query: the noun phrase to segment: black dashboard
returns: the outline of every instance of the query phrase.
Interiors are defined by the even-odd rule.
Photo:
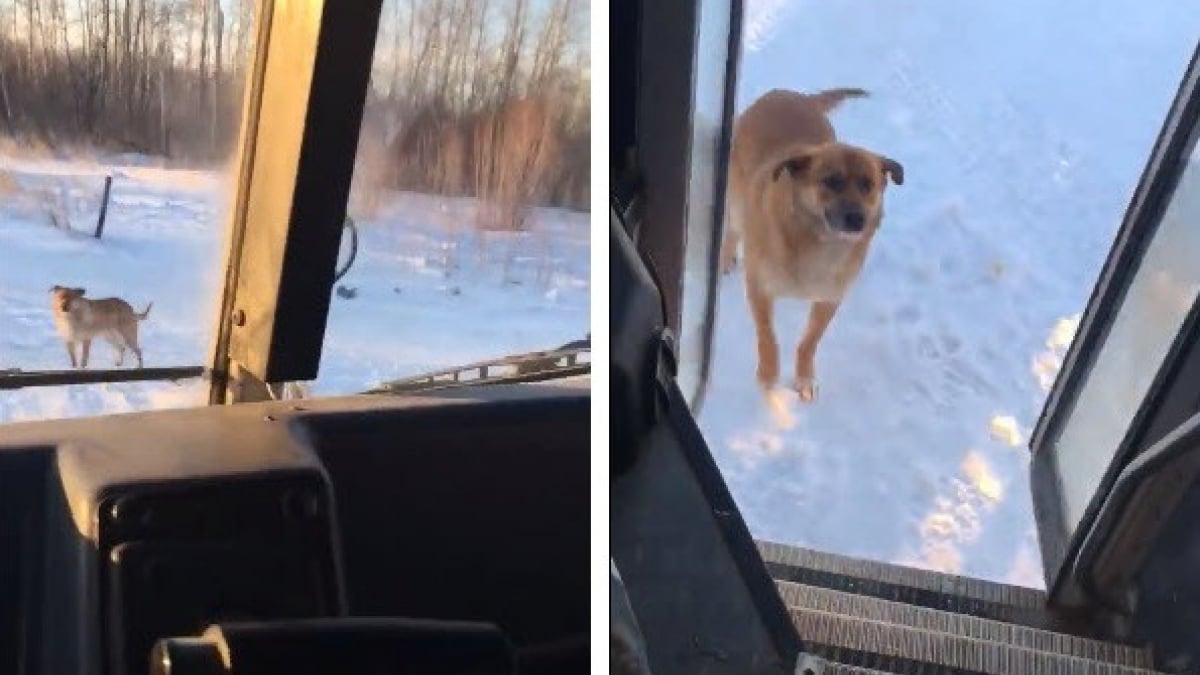
[[[375,617],[482,622],[497,628],[512,648],[516,672],[575,671],[570,664],[587,668],[589,517],[590,396],[586,377],[579,386],[549,383],[448,389],[417,396],[368,396],[234,405],[0,426],[0,674],[76,673],[146,674],[151,646],[162,637],[196,635],[214,623]]]

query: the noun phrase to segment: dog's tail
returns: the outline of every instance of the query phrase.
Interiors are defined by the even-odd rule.
[[[148,316],[153,305],[153,302],[151,301],[143,312],[134,314],[135,318],[140,321],[145,320]]]
[[[817,104],[820,109],[825,113],[829,113],[836,108],[845,100],[851,98],[863,98],[869,96],[869,92],[860,88],[836,88],[817,92],[808,96],[810,100]]]

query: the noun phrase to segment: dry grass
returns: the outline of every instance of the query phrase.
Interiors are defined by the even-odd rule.
[[[580,141],[581,130],[572,130],[562,112],[561,102],[549,97],[510,100],[485,110],[456,116],[441,113],[433,107],[426,107],[413,114],[382,160],[374,155],[361,154],[355,178],[365,195],[381,187],[479,198],[480,202],[473,226],[486,231],[525,231],[531,207],[546,205],[562,205],[586,209],[587,192],[577,188],[588,184],[590,173],[589,143]]]
[[[0,197],[12,197],[16,195],[19,190],[19,186],[10,172],[0,168]]]
[[[550,178],[561,163],[560,143],[549,102],[541,100],[518,100],[504,106],[493,114],[482,119],[476,128],[475,163],[478,170],[475,192],[486,205],[477,226],[484,230],[523,231],[527,229],[527,220],[531,206],[544,203],[549,191]]]

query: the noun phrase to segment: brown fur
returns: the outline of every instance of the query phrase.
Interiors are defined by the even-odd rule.
[[[728,273],[735,265],[737,245],[743,240],[746,292],[757,335],[758,381],[766,388],[776,383],[779,373],[779,349],[773,326],[773,304],[776,298],[787,297],[811,300],[810,317],[796,352],[794,387],[805,402],[816,397],[814,360],[817,346],[861,269],[883,214],[883,194],[889,178],[898,185],[903,184],[903,169],[899,162],[839,141],[826,115],[846,98],[867,96],[861,89],[838,89],[807,95],[776,88],[761,97],[742,113],[735,124],[731,158],[728,215],[721,251],[721,270]]]
[[[147,318],[153,303],[149,304],[143,312],[137,314],[128,302],[118,298],[90,299],[83,297],[86,291],[82,288],[64,287],[56,285],[51,290],[53,310],[57,329],[67,347],[72,367],[87,368],[91,343],[97,336],[106,339],[117,351],[116,366],[122,366],[126,348],[133,352],[137,360],[137,368],[143,367],[142,353],[138,341],[138,323]],[[75,343],[82,344],[81,359],[76,359]]]

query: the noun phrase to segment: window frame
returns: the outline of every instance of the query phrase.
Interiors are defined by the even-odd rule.
[[[639,40],[640,47],[635,119],[636,165],[642,179],[654,188],[645,192],[639,218],[638,245],[655,271],[666,310],[665,324],[681,341],[693,339],[682,331],[686,256],[690,245],[706,247],[708,261],[696,380],[684,388],[691,409],[698,414],[709,377],[719,275],[716,270],[724,224],[725,198],[741,51],[744,0],[722,0],[730,12],[723,90],[724,99],[712,167],[714,200],[711,209],[705,213],[691,210],[690,199],[698,156],[696,149],[696,42],[699,38],[703,1],[694,8],[695,22],[692,32],[673,32]],[[671,25],[680,10],[671,2],[646,2],[641,4],[640,25]],[[697,232],[706,235],[708,241],[688,242]],[[707,223],[708,227],[694,228],[696,222]]]
[[[706,261],[703,291],[703,304],[697,324],[700,330],[694,351],[681,332],[678,359],[680,366],[680,386],[693,413],[698,414],[703,405],[711,371],[712,345],[715,334],[715,318],[720,279],[719,265],[720,249],[725,227],[730,156],[736,110],[738,78],[742,56],[744,5],[743,0],[728,0],[729,18],[720,126],[711,168],[713,201],[709,213],[693,211],[690,204],[685,220],[685,261],[689,247],[695,246],[703,252]],[[683,273],[679,306],[681,331],[688,327],[682,323],[688,318],[686,311],[687,279]],[[697,366],[695,381],[689,382],[689,369],[684,367],[695,352]],[[689,180],[695,177],[695,169],[689,165]],[[706,157],[692,155],[703,162]]]
[[[1070,602],[1077,599],[1070,572],[1084,540],[1096,522],[1099,511],[1123,468],[1165,434],[1162,411],[1178,416],[1180,410],[1194,409],[1199,402],[1184,403],[1183,375],[1200,365],[1200,353],[1191,368],[1184,368],[1189,346],[1200,336],[1200,297],[1191,307],[1132,418],[1078,524],[1073,529],[1067,518],[1061,484],[1062,470],[1054,447],[1074,411],[1080,392],[1097,359],[1189,161],[1200,133],[1200,42],[1193,53],[1086,306],[1079,325],[1030,438],[1030,480],[1045,577],[1052,596]]]
[[[314,379],[318,371],[366,98],[369,86],[383,0],[284,2],[260,0],[259,35],[243,102],[245,109],[239,136],[237,185],[230,222],[230,248],[211,362],[210,403],[268,400],[271,384]]]

